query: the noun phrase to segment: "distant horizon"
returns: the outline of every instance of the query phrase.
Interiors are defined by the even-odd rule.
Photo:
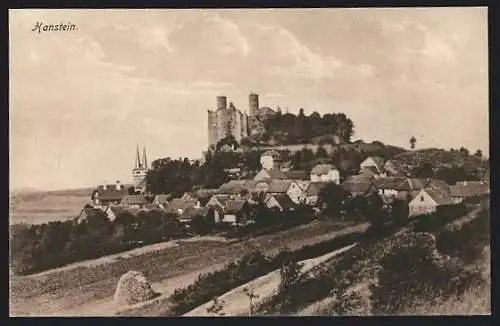
[[[467,148],[472,152],[481,149],[486,157],[489,153],[488,44],[487,7],[434,7],[430,8],[361,8],[234,10],[149,10],[23,9],[9,10],[9,96],[10,182],[12,188],[72,189],[118,179],[127,184],[133,167],[136,144],[145,144],[150,162],[162,157],[199,159],[208,145],[207,111],[216,108],[216,96],[223,95],[239,109],[248,113],[248,94],[258,93],[260,106],[280,107],[296,114],[301,107],[307,115],[316,110],[319,114],[344,112],[354,123],[354,139],[382,142],[408,149],[409,137],[416,136],[418,148]],[[38,24],[56,24],[69,22],[76,27],[62,32],[36,30]]]

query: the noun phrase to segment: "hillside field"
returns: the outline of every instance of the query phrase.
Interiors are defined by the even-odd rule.
[[[35,224],[47,223],[47,222],[60,220],[61,221],[77,216],[81,209],[87,204],[91,203],[90,196],[93,188],[76,189],[52,191],[42,192],[43,191],[13,194],[10,198],[9,221],[11,225],[20,223]]]

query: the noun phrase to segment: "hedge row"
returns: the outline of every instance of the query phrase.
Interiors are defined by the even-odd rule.
[[[232,289],[273,271],[277,269],[290,259],[297,260],[302,260],[323,255],[327,253],[343,247],[361,239],[363,233],[351,233],[346,235],[338,237],[312,245],[302,247],[294,251],[283,250],[273,257],[268,257],[257,251],[245,256],[238,262],[228,264],[221,270],[201,275],[194,283],[185,288],[176,290],[172,296],[172,300],[174,305],[170,315],[182,315],[199,306],[227,292]]]

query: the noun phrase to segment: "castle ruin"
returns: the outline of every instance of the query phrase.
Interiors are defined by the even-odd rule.
[[[259,109],[259,99],[257,94],[253,93],[249,95],[249,116],[247,113],[237,109],[232,102],[227,103],[227,96],[217,96],[216,100],[217,106],[215,111],[208,110],[208,134],[209,146],[216,145],[218,141],[231,134],[239,143],[242,138],[253,135],[261,130],[264,118],[263,114],[268,115],[272,110],[268,108]]]

